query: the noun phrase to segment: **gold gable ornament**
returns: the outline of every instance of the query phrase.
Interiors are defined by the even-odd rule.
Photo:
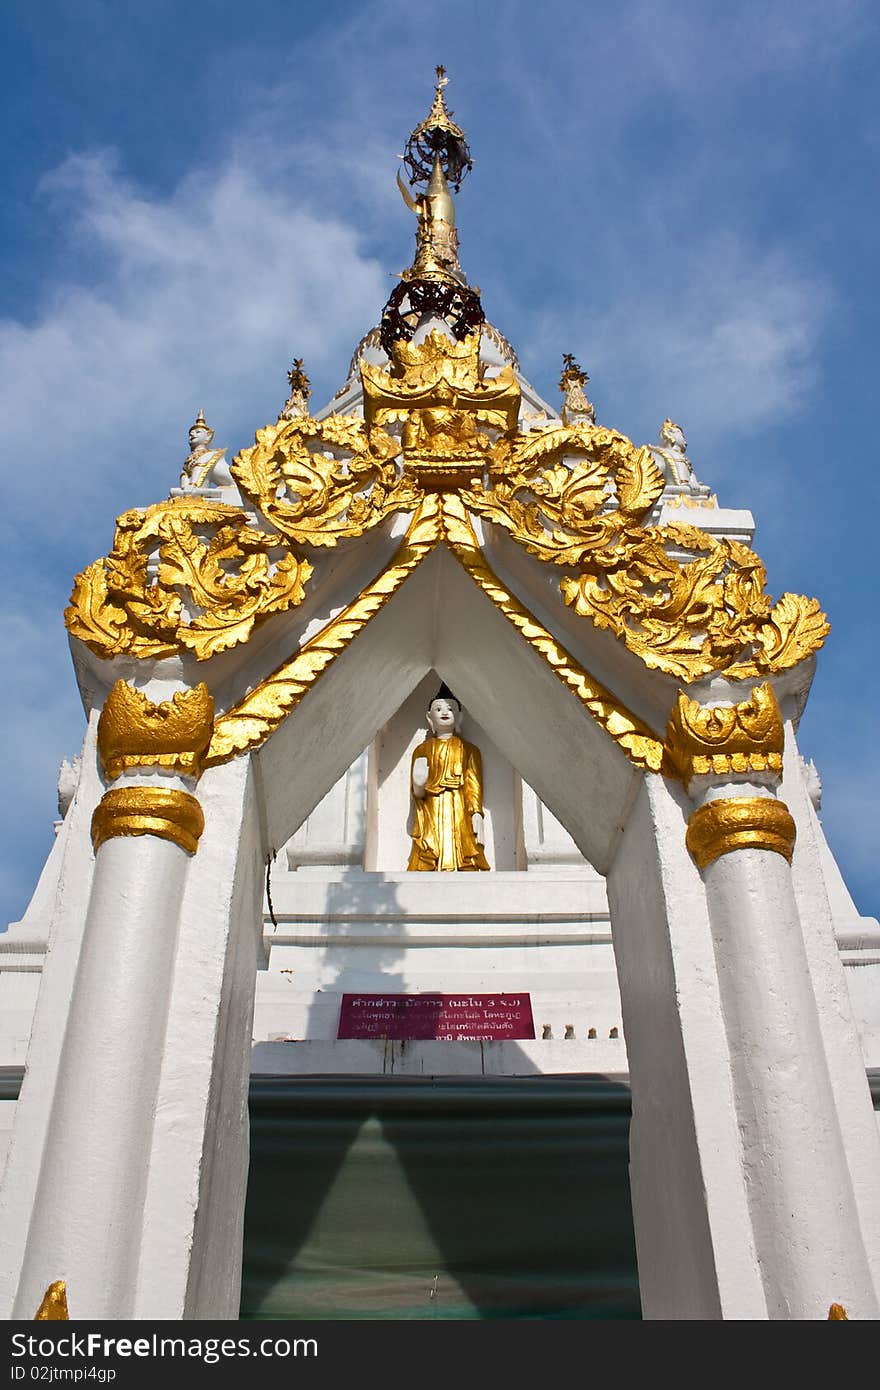
[[[506,366],[493,376],[488,376],[480,359],[480,334],[476,331],[459,342],[435,328],[419,345],[401,340],[394,344],[391,371],[362,362],[361,371],[364,393],[364,416],[368,429],[385,431],[389,426],[402,421],[401,442],[404,471],[424,490],[448,490],[465,485],[489,465],[496,438],[516,430],[520,403],[520,387],[511,366]]]

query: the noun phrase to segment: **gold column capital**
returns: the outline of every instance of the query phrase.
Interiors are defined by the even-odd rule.
[[[713,799],[695,811],[689,819],[685,844],[701,870],[723,855],[744,848],[769,850],[782,855],[790,863],[796,836],[795,823],[786,805],[774,797]]]
[[[185,776],[198,778],[213,731],[214,701],[205,684],[201,683],[190,689],[177,692],[167,701],[153,703],[146,695],[119,679],[109,693],[99,719],[97,737],[99,755],[106,777],[112,781],[126,770],[159,766]]]
[[[91,828],[92,843],[96,853],[104,841],[121,836],[151,835],[171,841],[191,854],[195,854],[204,825],[204,816],[198,800],[187,792],[171,788],[151,786],[123,786],[107,791],[93,813]]]
[[[686,786],[698,775],[723,775],[733,773],[770,772],[781,777],[784,733],[781,713],[772,686],[766,682],[754,688],[749,700],[729,706],[703,706],[680,691],[667,727],[666,748],[669,760]]]

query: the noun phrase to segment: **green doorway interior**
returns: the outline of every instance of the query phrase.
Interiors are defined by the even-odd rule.
[[[254,1077],[251,1086],[251,1159],[245,1224],[241,1319],[638,1319],[640,1310],[628,1175],[629,1089],[609,1077],[530,1077],[515,1078]]]

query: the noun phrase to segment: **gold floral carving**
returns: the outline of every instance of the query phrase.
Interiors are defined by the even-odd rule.
[[[764,592],[766,573],[758,556],[741,542],[717,539],[688,523],[651,527],[646,518],[663,491],[663,476],[647,448],[638,448],[616,431],[584,423],[555,426],[500,440],[493,449],[488,480],[460,493],[468,507],[504,529],[537,558],[580,571],[559,581],[562,597],[579,613],[615,635],[649,667],[688,681],[722,670],[732,679],[744,679],[787,669],[819,649],[830,627],[816,600],[785,593],[775,605]]]
[[[106,777],[112,781],[126,770],[139,767],[160,766],[191,777],[198,777],[213,731],[214,701],[205,684],[201,683],[189,690],[177,692],[168,701],[153,703],[141,692],[119,679],[110,691],[101,713],[97,733],[98,750]]]
[[[221,763],[238,753],[263,743],[349,644],[382,608],[440,539],[439,498],[428,496],[411,522],[402,544],[383,573],[360,593],[357,599],[333,619],[314,637],[305,643],[292,659],[286,662],[235,706],[216,718],[213,735],[206,759],[206,765]]]
[[[718,540],[696,527],[675,523],[631,532],[615,550],[594,552],[582,562],[584,571],[578,578],[563,578],[560,588],[566,602],[601,628],[610,630],[649,667],[690,682],[721,671],[730,679],[749,679],[791,668],[820,648],[830,627],[816,600],[786,592],[775,604],[764,592],[766,572],[758,556],[742,543],[728,539]]]
[[[100,657],[127,656],[158,659],[189,650],[201,661],[247,640],[258,622],[301,603],[312,566],[289,551],[279,536],[253,526],[241,509],[205,499],[177,497],[144,510],[130,510],[118,519],[113,549],[107,557],[93,563],[77,577],[65,618],[68,629]]]
[[[107,791],[93,813],[91,828],[92,843],[96,853],[104,842],[115,837],[149,835],[168,840],[191,854],[195,854],[204,825],[204,818],[200,803],[191,795],[178,789],[150,786],[123,786]]]
[[[503,528],[533,556],[563,566],[581,566],[589,562],[609,564],[617,562],[638,531],[637,524],[658,499],[663,487],[663,476],[646,447],[638,448],[619,432],[586,423],[558,425],[500,439],[493,450],[487,483],[480,482],[460,493],[468,508]]]
[[[446,496],[443,508],[444,532],[449,547],[474,581],[567,688],[574,694],[635,765],[650,771],[661,771],[664,761],[664,745],[652,731],[627,710],[611,693],[589,675],[564,648],[501,583],[485,560],[461,501],[453,496]]]
[[[727,707],[701,705],[680,692],[667,729],[666,745],[671,763],[687,786],[693,777],[704,774],[746,773],[769,771],[781,777],[784,734],[781,713],[773,690],[768,682],[755,688],[747,701]]]
[[[690,818],[686,835],[686,843],[699,868],[703,869],[723,855],[740,849],[760,849],[774,852],[791,861],[796,836],[795,823],[784,803],[772,797],[762,798],[731,798],[710,801],[695,811]]]
[[[289,541],[322,547],[335,546],[340,540],[358,537],[397,510],[415,510],[422,495],[410,479],[399,475],[394,460],[400,451],[400,443],[380,428],[367,429],[359,416],[330,416],[322,422],[307,416],[278,422],[257,432],[255,445],[237,455],[230,471],[244,494],[253,501],[270,523]]]

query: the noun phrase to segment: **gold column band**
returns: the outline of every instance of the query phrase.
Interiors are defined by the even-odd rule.
[[[93,814],[91,828],[93,846],[96,852],[106,840],[120,836],[151,835],[170,840],[191,854],[195,854],[204,825],[204,816],[199,802],[190,794],[179,790],[150,786],[131,786],[112,789],[106,793]]]
[[[796,837],[795,824],[785,804],[774,798],[728,798],[708,802],[692,814],[688,824],[686,843],[700,870],[722,855],[739,849],[750,848],[769,850],[780,854],[790,862]]]

